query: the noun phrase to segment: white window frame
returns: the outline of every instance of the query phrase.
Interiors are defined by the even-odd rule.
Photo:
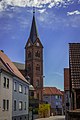
[[[22,110],[23,106],[23,105],[22,101],[19,101],[19,110]]]
[[[14,82],[14,91],[17,91],[17,84],[18,83]]]
[[[19,92],[22,93],[23,89],[23,87],[20,83],[19,85]]]

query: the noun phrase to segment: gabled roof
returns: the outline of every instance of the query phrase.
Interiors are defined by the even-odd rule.
[[[43,90],[43,95],[63,95],[60,90],[55,87],[44,87]]]
[[[10,73],[10,72],[6,67],[0,58],[0,69]]]
[[[37,27],[36,26],[35,15],[33,13],[33,18],[31,28],[29,39],[30,39],[33,44],[38,37]]]
[[[1,61],[5,64],[4,65],[8,70],[9,71],[14,75],[21,79],[22,80],[28,83],[29,84],[28,82],[20,72],[17,68],[11,61],[6,54],[3,53],[5,52],[0,51],[0,57]]]
[[[17,62],[13,62],[16,67],[20,70],[25,70],[25,64]]]

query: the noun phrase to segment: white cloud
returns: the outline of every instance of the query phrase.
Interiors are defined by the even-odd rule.
[[[80,5],[80,0],[78,2]]]
[[[48,7],[51,8],[56,4],[53,2],[51,3],[50,3]]]
[[[80,11],[76,10],[77,11],[67,12],[67,14],[68,16],[73,15],[79,15],[80,13]]]
[[[80,26],[80,15],[73,16],[73,15],[69,17],[67,15],[66,18],[59,16],[58,15],[53,13],[54,12],[49,11],[51,12],[46,13],[48,12],[42,14],[37,17],[38,20],[42,27],[48,27],[50,29],[54,29],[52,30],[63,28],[61,29],[68,28],[70,27],[71,28],[79,28]]]
[[[1,1],[0,4],[0,11],[3,11],[7,6],[5,2],[3,1]]]
[[[45,9],[39,9],[38,11],[41,13],[45,12],[47,10]]]
[[[73,0],[65,0],[67,1],[63,0],[2,0],[0,3],[0,11],[6,8],[8,5],[22,7],[27,7],[25,6],[31,7],[36,6],[34,7],[42,8],[46,5],[48,4],[48,7],[51,8],[56,5],[58,6],[58,4],[63,4],[68,3]]]

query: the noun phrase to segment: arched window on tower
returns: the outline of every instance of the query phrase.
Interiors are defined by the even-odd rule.
[[[35,54],[36,57],[40,57],[40,51],[36,51]]]
[[[31,52],[29,50],[28,54],[28,58],[31,58]]]

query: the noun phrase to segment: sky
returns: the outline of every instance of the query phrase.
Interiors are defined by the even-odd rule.
[[[44,86],[54,86],[62,90],[64,89],[64,68],[69,67],[69,43],[79,42],[80,44],[80,0],[0,0],[0,49],[3,50],[12,61],[23,63],[25,62],[25,48],[24,50],[27,41],[29,37],[32,20],[33,14],[33,7],[35,7],[35,15],[38,32],[39,37],[44,47],[43,58],[44,71],[43,75],[45,76],[44,79]]]

